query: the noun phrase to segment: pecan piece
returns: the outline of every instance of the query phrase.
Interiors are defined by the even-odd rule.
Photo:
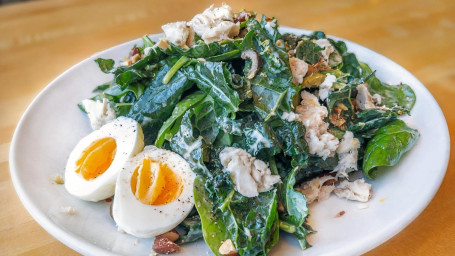
[[[170,254],[176,252],[180,250],[180,247],[176,244],[168,239],[169,238],[164,237],[158,238],[160,237],[156,237],[152,248],[155,252],[162,254]]]
[[[171,242],[175,242],[179,237],[179,233],[174,229],[172,230],[157,236],[156,239],[165,238],[169,239]]]
[[[238,253],[231,239],[226,239],[219,248],[219,253],[225,256],[233,256],[238,255]]]

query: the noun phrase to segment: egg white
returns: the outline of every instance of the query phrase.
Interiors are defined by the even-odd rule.
[[[195,176],[187,162],[179,155],[171,151],[158,148],[154,146],[146,146],[143,151],[127,162],[118,177],[116,186],[112,212],[115,221],[119,229],[136,237],[147,238],[153,237],[171,230],[184,220],[194,206],[193,191],[193,184]],[[131,177],[136,167],[140,165],[145,157],[149,157],[152,160],[167,164],[170,169],[179,175],[182,179],[183,190],[179,197],[170,203],[163,205],[146,205],[137,200],[131,189]]]
[[[114,194],[116,181],[118,174],[127,160],[142,150],[144,146],[144,137],[141,126],[133,119],[125,117],[119,117],[111,122],[94,131],[79,141],[69,156],[65,170],[65,187],[69,193],[81,199],[89,201],[98,201],[110,197]],[[80,173],[76,173],[76,162],[80,157],[83,151],[94,141],[106,137],[112,137],[116,143],[116,152],[113,160],[111,164],[105,172],[92,180],[85,180]]]

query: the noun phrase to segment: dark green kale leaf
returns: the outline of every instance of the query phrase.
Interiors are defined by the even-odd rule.
[[[283,206],[286,212],[280,213],[280,228],[284,231],[293,234],[297,238],[302,249],[305,249],[309,247],[309,245],[306,239],[307,234],[312,230],[303,225],[305,222],[309,212],[306,199],[302,193],[298,192],[293,188],[296,182],[296,172],[298,172],[298,168],[294,168],[287,176],[279,187],[279,199]]]
[[[162,83],[163,78],[172,66],[174,64],[169,61],[165,61],[162,67],[156,75],[155,79],[151,83],[149,87],[145,90],[143,95],[135,102],[127,116],[136,120],[141,124],[145,135],[145,143],[148,145],[153,143],[156,139],[158,132],[164,121],[168,119],[172,112],[175,106],[180,100],[181,95],[193,85],[193,84],[182,71],[178,71],[167,85]]]
[[[187,96],[176,104],[175,108],[173,110],[172,114],[164,123],[159,130],[157,138],[155,142],[155,146],[161,147],[165,139],[169,139],[175,134],[171,132],[172,130],[172,126],[176,123],[177,119],[181,118],[185,112],[189,109],[193,107],[205,98],[207,94],[201,91],[197,91]]]
[[[200,215],[196,214],[195,215],[188,217],[182,222],[178,225],[178,229],[184,230],[184,234],[180,234],[180,235],[176,243],[180,245],[181,244],[191,243],[203,238],[202,231],[202,227]]]
[[[231,74],[227,69],[225,63],[211,62],[197,62],[194,67],[192,66],[187,67],[186,72],[191,80],[196,83],[199,89],[207,93],[220,105],[224,108],[227,113],[237,112],[240,101],[238,93],[231,88],[232,79]]]
[[[203,141],[202,137],[194,138],[194,131],[191,119],[191,116],[195,114],[190,110],[189,110],[184,113],[178,132],[170,139],[170,146],[172,151],[178,154],[184,158],[189,164],[193,172],[200,174],[207,175],[211,175],[209,171],[205,165],[203,161]]]
[[[238,193],[234,193],[228,207],[238,226],[237,231],[237,239],[233,241],[240,255],[265,255],[273,246],[278,241],[279,231],[279,221],[277,207],[277,192],[276,188],[269,191],[260,193],[257,197],[248,198]]]
[[[368,143],[365,151],[363,163],[363,172],[365,176],[371,179],[374,179],[376,175],[375,171],[378,166],[392,166],[396,164],[405,152],[409,151],[418,139],[419,135],[418,131],[407,126],[403,120],[396,120],[380,128],[375,135]]]
[[[220,52],[221,47],[219,43],[218,42],[214,42],[207,44],[202,42],[197,44],[196,44],[191,47],[184,49],[175,45],[171,43],[169,47],[164,50],[165,53],[169,55],[185,56],[191,58],[203,58],[213,56]]]
[[[291,164],[292,167],[301,167],[307,165],[308,153],[308,146],[304,137],[305,135],[305,128],[301,122],[290,122],[279,120],[281,124],[278,126],[274,127],[276,137],[280,142],[282,146],[284,155],[292,157]]]
[[[281,148],[277,141],[276,135],[271,127],[267,123],[263,122],[257,122],[250,126],[243,128],[242,146],[247,152],[254,156],[258,156],[262,159],[268,159],[272,156],[280,152],[281,152]]]
[[[296,57],[307,62],[311,64],[315,64],[319,61],[322,56],[321,52],[322,48],[315,43],[314,43],[310,40],[302,40],[302,42],[296,49]]]
[[[233,59],[240,58],[241,54],[245,49],[249,49],[253,48],[253,42],[252,40],[255,32],[251,31],[245,35],[243,39],[230,40],[220,43],[220,51],[215,55],[206,57],[205,60],[213,62],[228,61]]]
[[[373,109],[369,109],[360,112],[356,114],[356,119],[353,124],[348,127],[348,130],[358,134],[367,132],[373,129],[377,129],[394,120],[399,116],[394,111],[388,110]]]
[[[292,98],[298,91],[291,85],[292,75],[289,68],[288,54],[285,49],[283,40],[276,27],[269,25],[264,15],[260,24],[257,20],[249,20],[247,26],[249,31],[253,31],[255,35],[253,42],[254,46],[253,50],[259,53],[261,56],[262,67],[256,75],[251,81],[251,86],[253,94],[254,104],[256,110],[262,119],[266,120],[275,115],[278,109],[283,109],[283,111],[291,111],[292,107]],[[245,67],[245,74],[250,68],[251,62],[247,61]]]

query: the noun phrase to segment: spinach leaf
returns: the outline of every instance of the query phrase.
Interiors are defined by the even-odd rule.
[[[146,146],[154,143],[159,130],[165,120],[169,118],[175,106],[180,100],[181,95],[192,86],[192,83],[183,72],[179,71],[175,74],[171,81],[167,84],[162,84],[162,80],[173,64],[166,61],[164,65],[158,73],[148,88],[145,90],[143,95],[135,102],[127,116],[134,119],[140,123],[144,131]]]
[[[319,61],[322,56],[321,52],[322,48],[315,43],[314,43],[310,40],[302,40],[302,42],[296,49],[296,57],[307,62],[311,64],[315,64]]]
[[[380,128],[375,135],[368,143],[365,151],[363,163],[363,172],[365,176],[371,179],[375,178],[375,173],[376,167],[383,166],[392,166],[396,164],[405,152],[411,149],[419,137],[418,131],[409,127],[401,120],[396,120]]]
[[[155,146],[161,147],[167,136],[169,138],[175,134],[169,133],[171,128],[174,124],[178,118],[180,118],[186,111],[194,106],[204,99],[207,94],[201,91],[197,91],[187,96],[179,102],[176,105],[173,111],[171,116],[166,120],[159,130],[157,138],[155,142]]]
[[[219,252],[219,248],[223,242],[231,237],[231,235],[228,230],[226,226],[226,219],[229,218],[234,223],[233,218],[228,213],[222,214],[223,213],[215,214],[214,210],[213,203],[208,192],[205,188],[206,180],[203,176],[197,176],[194,181],[193,188],[195,205],[199,214],[201,219],[202,231],[203,237],[206,243],[214,254],[218,256],[222,256]]]
[[[98,65],[101,71],[105,73],[111,73],[114,68],[115,61],[111,59],[105,59],[99,58],[95,60],[95,61]]]
[[[414,105],[416,100],[416,96],[412,88],[405,84],[391,85],[381,82],[376,76],[372,76],[366,80],[369,86],[369,90],[372,95],[377,94],[381,95],[382,99],[382,104],[390,108],[393,108],[398,106],[402,108],[405,113],[410,112]]]
[[[239,94],[230,87],[232,81],[231,74],[227,69],[225,63],[211,62],[198,62],[194,67],[190,66],[187,68],[186,72],[191,80],[196,83],[199,89],[207,93],[229,113],[236,112],[240,103]]]

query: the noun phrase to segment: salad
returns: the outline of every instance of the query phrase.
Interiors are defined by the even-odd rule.
[[[266,255],[279,239],[280,230],[292,234],[303,249],[310,247],[307,238],[313,231],[307,222],[309,204],[326,199],[332,194],[342,198],[364,202],[370,199],[373,192],[368,180],[378,177],[378,166],[394,166],[405,152],[409,151],[419,137],[419,132],[398,118],[409,113],[417,100],[413,91],[407,84],[391,85],[381,82],[368,65],[349,52],[344,42],[333,40],[320,31],[306,35],[280,34],[277,19],[265,16],[260,17],[253,11],[234,12],[228,5],[211,6],[188,22],[181,21],[163,25],[164,36],[156,43],[145,35],[142,44],[134,46],[125,60],[95,59],[102,72],[112,74],[114,79],[95,88],[96,96],[81,102],[78,107],[88,115],[94,131],[78,143],[69,158],[65,172],[65,186],[69,193],[84,200],[99,201],[113,196],[112,216],[120,230],[138,237],[156,237],[153,249],[160,254],[177,252],[181,245],[203,239],[215,255]]]

